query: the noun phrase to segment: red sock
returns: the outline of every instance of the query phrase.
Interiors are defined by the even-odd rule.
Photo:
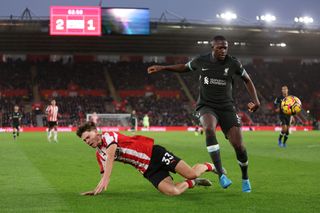
[[[188,188],[193,188],[195,184],[195,181],[193,180],[186,180],[187,185],[188,183]]]
[[[213,169],[212,165],[209,163],[205,163],[203,164],[207,166],[207,170],[205,171],[212,171]]]

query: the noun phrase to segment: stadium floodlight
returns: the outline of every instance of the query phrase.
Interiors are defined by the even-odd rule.
[[[303,16],[305,17],[295,17],[294,20],[296,23],[310,24],[314,22],[314,19],[313,18],[308,16]]]
[[[229,21],[236,19],[237,19],[237,14],[236,14],[232,12],[224,12],[226,13],[217,14],[216,17],[219,18]]]
[[[268,22],[268,23],[276,21],[276,17],[274,15],[268,14],[264,14],[266,15],[256,16],[256,19],[259,21]]]
[[[282,42],[280,43],[270,43],[269,46],[272,47],[282,47],[283,48],[287,46],[286,43]]]

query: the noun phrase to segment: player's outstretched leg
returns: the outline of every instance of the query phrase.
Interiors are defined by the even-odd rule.
[[[201,122],[206,136],[206,143],[208,152],[216,169],[216,171],[219,177],[219,181],[222,188],[226,188],[230,186],[233,182],[229,179],[227,177],[223,172],[223,171],[220,154],[220,149],[215,133],[215,128],[217,124],[217,120],[212,114],[208,113],[207,114],[203,114],[200,119]]]
[[[17,137],[19,137],[20,130],[18,126],[17,131]]]
[[[212,184],[210,180],[203,178],[199,178],[199,176],[203,173],[212,169],[209,164],[197,164],[192,168],[186,163],[183,160],[179,161],[179,162],[175,168],[175,171],[183,177],[187,179],[186,180],[182,182],[178,183],[174,183],[171,177],[167,177],[160,182],[158,186],[158,190],[164,194],[171,196],[174,196],[179,195],[186,191],[188,189],[192,188],[196,186],[211,186]]]
[[[248,175],[248,158],[246,149],[242,141],[242,136],[241,132],[240,127],[232,127],[228,132],[228,138],[230,142],[234,148],[237,157],[238,163],[241,169],[242,175],[242,191],[245,192],[251,192],[251,186]]]

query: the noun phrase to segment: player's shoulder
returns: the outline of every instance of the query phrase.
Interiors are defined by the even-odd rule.
[[[195,61],[199,62],[210,61],[210,54],[212,53],[204,53],[199,55],[198,55],[192,58],[191,61]]]
[[[242,64],[238,58],[234,56],[228,55],[227,56],[227,62],[231,64],[235,64],[234,65],[242,67]]]

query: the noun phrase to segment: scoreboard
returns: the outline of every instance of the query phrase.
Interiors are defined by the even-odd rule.
[[[101,7],[89,6],[50,6],[50,35],[58,35],[91,36],[101,36]]]

